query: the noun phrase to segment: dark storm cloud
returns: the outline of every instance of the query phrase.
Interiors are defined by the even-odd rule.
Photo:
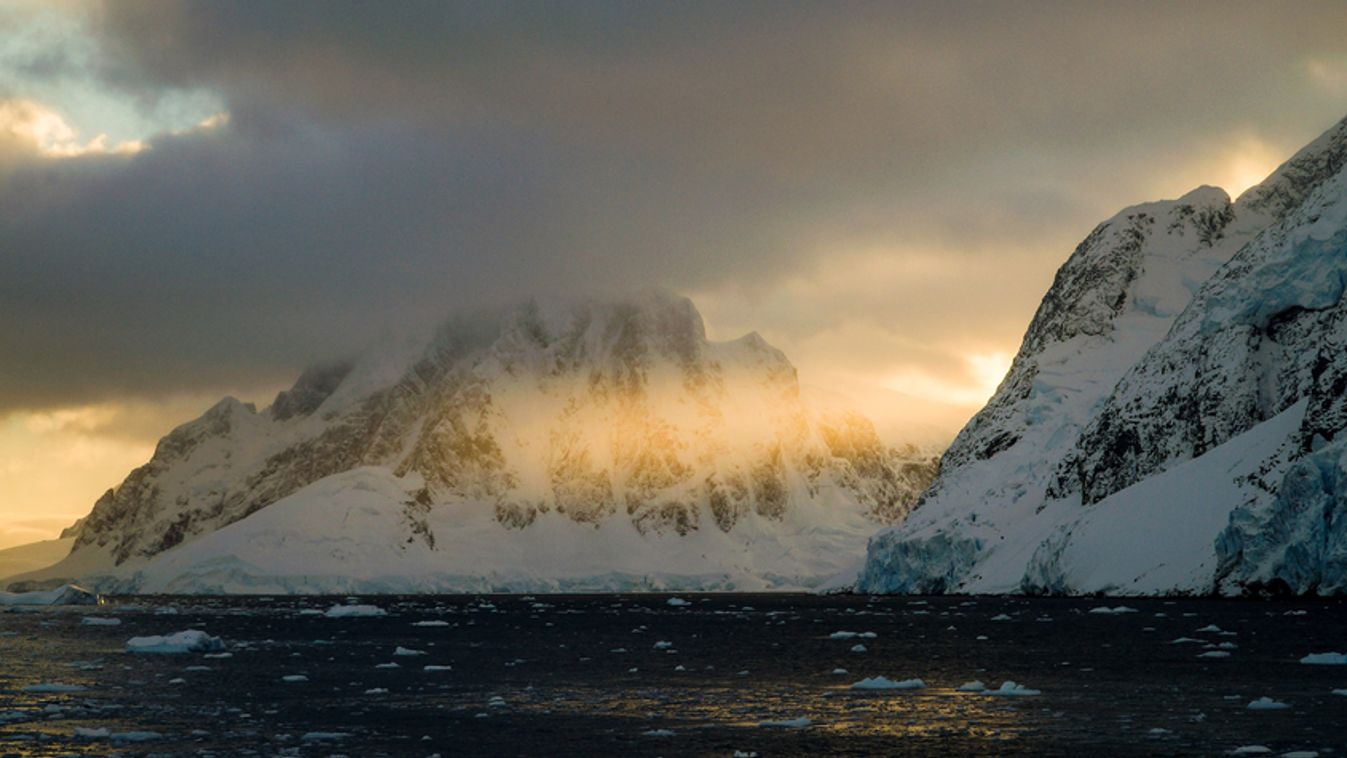
[[[996,266],[996,248],[1083,233],[1118,202],[1152,171],[1208,134],[1253,125],[1271,137],[1309,137],[1344,106],[1308,96],[1306,60],[1344,55],[1347,5],[1133,4],[1105,8],[1076,3],[787,4],[781,3],[112,3],[93,14],[98,53],[82,63],[90,75],[149,109],[168,92],[202,89],[218,94],[232,116],[227,127],[159,137],[141,154],[0,163],[0,410],[281,379],[309,360],[349,350],[400,324],[534,293],[663,285],[676,288],[759,287],[812,266],[838,242],[918,246]],[[34,57],[30,70],[72,76],[68,59]],[[898,296],[872,318],[907,319]],[[1069,249],[1045,249],[1050,269]],[[959,324],[953,311],[934,321]]]

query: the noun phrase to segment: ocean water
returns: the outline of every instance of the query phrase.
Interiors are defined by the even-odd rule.
[[[1306,665],[1299,660],[1312,653],[1347,652],[1347,603],[1329,600],[1284,601],[816,596],[778,594],[336,597],[116,597],[107,605],[0,613],[0,755],[295,755],[299,756],[624,755],[794,756],[937,755],[1216,755],[1266,748],[1272,755],[1307,750],[1326,757],[1347,753],[1347,665]],[[198,629],[220,639],[225,652],[164,654],[127,653],[129,638]],[[329,617],[325,611],[355,602],[377,606],[386,615]],[[1008,680],[1020,685],[1015,696],[958,689],[976,680],[995,690]],[[855,689],[851,685],[874,676],[909,685],[904,689]],[[1261,697],[1286,708],[1249,709]]]

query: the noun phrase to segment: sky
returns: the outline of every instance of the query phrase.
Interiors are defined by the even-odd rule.
[[[717,340],[756,330],[792,358],[805,385],[860,405],[890,441],[946,442],[995,389],[1056,269],[1094,225],[1126,206],[1213,183],[1236,195],[1347,113],[1347,4],[1339,2],[476,3],[0,1],[0,547],[52,536],[151,455],[156,439],[228,393],[264,405],[305,367],[456,312],[545,295],[597,295],[658,286],[691,296]]]

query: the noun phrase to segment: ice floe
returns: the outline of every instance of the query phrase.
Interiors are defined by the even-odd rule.
[[[882,676],[865,678],[852,684],[850,689],[857,690],[900,690],[921,689],[927,686],[921,678],[915,678],[895,681]]]

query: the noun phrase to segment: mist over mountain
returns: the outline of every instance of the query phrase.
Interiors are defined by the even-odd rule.
[[[675,587],[730,589],[815,587],[860,559],[866,539],[880,526],[899,522],[934,473],[934,455],[914,448],[891,449],[880,441],[869,421],[856,412],[816,412],[802,401],[795,369],[783,354],[754,333],[729,342],[708,342],[700,315],[688,299],[650,290],[625,299],[532,301],[516,310],[452,319],[430,335],[389,341],[353,360],[312,367],[262,411],[229,397],[161,439],[152,459],[103,496],[80,526],[68,559],[28,580],[72,576],[104,589],[187,592],[320,592],[508,589],[617,589]]]

